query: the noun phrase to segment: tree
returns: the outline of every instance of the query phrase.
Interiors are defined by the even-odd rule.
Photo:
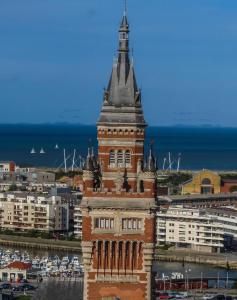
[[[235,185],[233,186],[231,186],[229,190],[231,193],[236,192],[237,192],[237,186]]]
[[[51,299],[64,300],[82,300],[83,298],[83,281],[76,281],[73,279],[65,281],[61,281],[57,279],[49,279],[49,281],[44,284],[43,282],[33,297],[32,300],[47,300]]]
[[[12,184],[10,185],[8,190],[11,191],[17,191],[17,185],[16,184]]]

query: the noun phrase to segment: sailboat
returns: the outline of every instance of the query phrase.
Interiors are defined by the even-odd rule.
[[[40,153],[40,154],[44,154],[45,152],[43,148],[41,148]]]
[[[56,150],[60,149],[59,148],[58,144],[56,144],[55,147]]]
[[[35,154],[36,152],[34,148],[34,146],[30,152],[30,154]]]

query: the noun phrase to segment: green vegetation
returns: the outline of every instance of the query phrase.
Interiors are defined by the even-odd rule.
[[[55,172],[55,176],[56,180],[58,180],[63,177],[66,176],[72,178],[76,175],[82,175],[82,172],[80,171],[71,171],[65,172],[62,170],[58,170],[60,171]]]
[[[237,192],[237,186],[231,186],[229,191],[232,193],[235,192]]]
[[[231,288],[233,289],[237,289],[237,280],[235,281],[234,282]]]
[[[173,173],[167,174],[167,177],[165,178],[159,179],[158,177],[158,184],[165,184],[169,185],[178,186],[186,181],[191,179],[192,178],[192,174],[190,173],[184,173],[178,172],[180,173]]]
[[[163,250],[167,250],[175,245],[171,243],[167,244],[165,244],[157,246],[157,249]]]
[[[17,191],[17,189],[18,189],[16,184],[11,184],[9,187],[9,191]]]
[[[60,234],[55,235],[53,232],[43,232],[33,229],[26,231],[16,231],[8,229],[2,230],[4,229],[0,229],[0,234],[2,234],[10,236],[33,237],[32,238],[53,239],[55,239],[56,236],[57,240],[72,241],[78,241],[73,234],[69,236]]]
[[[222,179],[237,179],[237,173],[236,172],[234,173],[219,173],[219,175],[220,175]]]
[[[29,295],[19,295],[21,296],[14,297],[14,299],[19,300],[30,300],[33,298]]]
[[[50,299],[64,300],[68,299],[73,300],[82,300],[83,298],[83,282],[81,281],[62,282],[58,281],[48,281],[46,285],[41,285],[34,295],[33,294],[32,300],[52,300]]]

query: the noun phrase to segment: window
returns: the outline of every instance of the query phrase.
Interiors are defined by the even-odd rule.
[[[131,163],[131,154],[129,150],[126,150],[125,155],[125,163],[126,165],[130,165]]]
[[[213,189],[211,181],[209,178],[204,178],[201,183],[201,194],[208,194],[213,193]]]
[[[211,180],[208,178],[204,178],[202,181],[202,185],[211,185]]]
[[[109,156],[109,164],[111,165],[115,165],[115,151],[113,150],[111,150]]]
[[[120,40],[127,40],[128,38],[128,34],[125,32],[121,32],[120,35]]]
[[[95,228],[98,229],[113,229],[114,227],[114,219],[110,218],[95,218],[94,225]]]
[[[142,179],[140,182],[140,192],[143,193],[144,191],[144,182]]]
[[[138,218],[123,218],[122,221],[122,229],[125,230],[140,230],[141,228],[141,222],[142,220]]]
[[[119,165],[123,165],[123,154],[122,150],[118,150],[117,155],[117,164]]]

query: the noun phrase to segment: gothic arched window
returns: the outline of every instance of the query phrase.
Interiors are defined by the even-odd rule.
[[[131,163],[131,155],[130,150],[126,150],[125,155],[125,163],[126,165],[130,165]]]
[[[204,178],[201,183],[201,194],[210,194],[214,192],[213,189],[212,183],[210,179],[208,178]]]
[[[204,178],[202,181],[202,185],[211,185],[211,180],[208,178]]]
[[[124,161],[123,152],[122,150],[118,150],[117,155],[117,164],[119,165],[123,165]]]
[[[115,165],[115,151],[114,150],[110,150],[109,157],[109,164],[111,165]]]

